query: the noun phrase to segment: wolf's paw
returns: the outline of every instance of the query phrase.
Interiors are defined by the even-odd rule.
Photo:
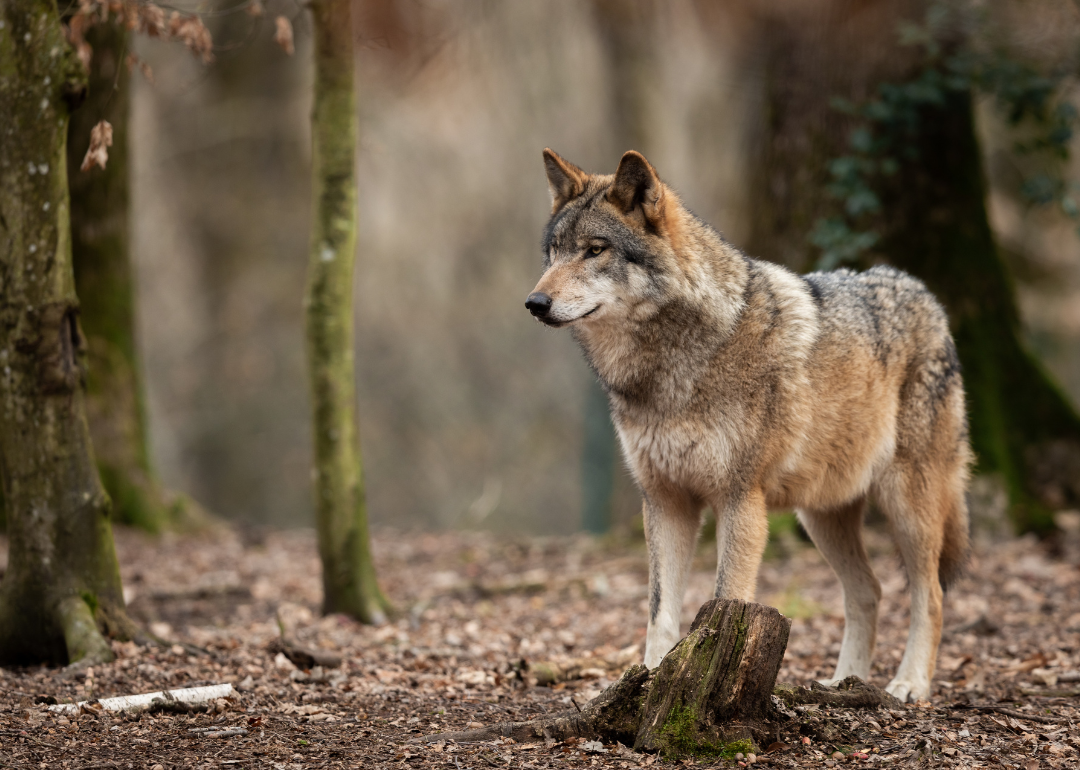
[[[903,703],[918,701],[927,699],[929,695],[929,684],[896,678],[890,682],[886,689],[887,692],[895,697]]]

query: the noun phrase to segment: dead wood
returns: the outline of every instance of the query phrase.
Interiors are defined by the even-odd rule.
[[[314,650],[300,646],[289,640],[282,637],[278,637],[270,641],[267,646],[267,650],[272,653],[281,653],[300,670],[310,670],[318,666],[325,668],[338,668],[342,663],[341,656],[330,653]]]
[[[1018,719],[1047,724],[1066,724],[1071,723],[1075,720],[1065,717],[1059,717],[1044,715],[1030,713],[993,705],[986,705],[982,706],[974,705],[963,707],[978,711],[997,713]]]
[[[724,754],[731,742],[766,735],[766,723],[779,716],[772,705],[773,686],[786,648],[790,621],[773,608],[735,600],[713,600],[702,606],[688,634],[651,673],[642,665],[631,666],[620,679],[577,712],[562,713],[527,722],[509,722],[480,729],[423,736],[413,742],[457,741],[472,742],[508,737],[520,742],[542,740],[565,740],[570,737],[595,738],[632,745],[635,750],[656,752],[669,756]]]
[[[872,684],[864,682],[857,677],[853,676],[843,680],[834,688],[815,682],[809,688],[783,683],[777,685],[773,693],[789,707],[813,704],[844,708],[868,708],[883,707],[893,709],[903,708],[903,704],[891,694]]]

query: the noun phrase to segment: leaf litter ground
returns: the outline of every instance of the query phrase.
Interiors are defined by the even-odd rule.
[[[668,760],[593,741],[523,744],[509,742],[410,744],[412,737],[571,710],[592,698],[642,652],[646,611],[646,562],[643,544],[572,538],[510,538],[478,533],[425,534],[381,531],[374,540],[380,578],[400,614],[386,627],[363,627],[341,616],[319,617],[320,581],[315,541],[311,533],[219,530],[209,534],[155,538],[120,530],[117,545],[130,612],[156,634],[177,642],[169,648],[115,644],[116,662],[79,672],[40,668],[0,671],[0,768],[168,769],[175,768],[532,768],[737,767],[740,760]],[[896,710],[803,709],[756,758],[756,763],[778,767],[838,766],[1080,768],[1080,712],[1080,536],[1065,535],[1049,545],[1028,539],[977,545],[966,576],[947,595],[944,634],[932,701]],[[773,545],[760,575],[758,599],[794,618],[781,681],[806,684],[831,673],[843,631],[839,584],[815,550],[789,538]],[[70,718],[46,710],[49,704],[230,682],[236,695],[211,703],[205,713],[121,715],[89,710]],[[908,618],[903,576],[886,542],[870,533],[870,546],[884,593],[873,682],[885,686],[901,657]],[[684,611],[684,627],[711,592],[713,561],[704,545],[695,563]],[[342,658],[339,667],[299,670],[274,646],[283,631],[290,642]]]

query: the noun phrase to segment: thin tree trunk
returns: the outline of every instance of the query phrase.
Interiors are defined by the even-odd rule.
[[[85,92],[86,76],[64,37],[53,0],[27,0],[0,6],[0,107],[6,129],[0,133],[0,462],[10,541],[9,566],[0,585],[0,664],[111,660],[111,650],[102,632],[123,638],[135,631],[125,612],[109,517],[110,503],[96,471],[85,414],[81,334],[71,261],[66,155],[66,138],[70,104]]]
[[[968,94],[951,94],[941,107],[924,109],[913,145],[918,160],[904,162],[883,193],[882,239],[865,262],[886,261],[923,279],[948,309],[969,396],[972,444],[978,459],[977,473],[999,475],[1008,489],[1012,519],[1020,531],[1045,531],[1053,526],[1048,506],[1080,503],[1080,483],[1067,472],[1080,455],[1080,423],[1075,410],[1023,345],[1012,282],[996,248],[985,208],[986,187]],[[810,269],[816,256],[807,239],[817,219],[836,215],[840,206],[826,194],[831,159],[847,154],[852,120],[831,107],[836,96],[860,103],[875,96],[878,83],[910,80],[922,64],[920,47],[898,45],[897,30],[901,20],[920,21],[925,5],[917,0],[892,0],[871,5],[850,0],[821,0],[796,6],[775,6],[761,33],[767,42],[764,108],[751,183],[752,234],[748,251],[800,270]]]
[[[609,71],[611,100],[611,136],[616,158],[631,149],[648,154],[650,147],[648,132],[648,87],[652,69],[649,22],[652,6],[639,0],[593,0],[593,11]],[[608,533],[614,523],[616,500],[622,496],[616,488],[620,485],[630,486],[630,481],[620,465],[618,441],[610,414],[609,401],[598,380],[594,376],[588,384],[584,402],[582,463],[582,524],[585,531],[596,534]]]
[[[308,356],[314,415],[316,517],[323,570],[324,613],[342,612],[369,624],[383,622],[389,605],[378,586],[371,557],[355,404],[353,280],[357,233],[355,158],[358,135],[354,74],[352,24],[349,0],[316,0],[312,4],[315,46],[315,98],[312,120],[314,209],[306,305]]]
[[[167,526],[169,515],[162,487],[151,470],[146,438],[143,392],[134,335],[134,292],[128,233],[129,175],[127,146],[129,102],[129,72],[124,64],[129,34],[121,24],[111,21],[93,26],[85,37],[93,49],[86,102],[73,113],[70,124],[67,160],[71,199],[71,231],[76,291],[80,299],[82,328],[85,335],[88,368],[86,400],[87,416],[102,481],[113,503],[113,520],[155,532]],[[106,169],[79,170],[94,125],[103,118],[113,126],[113,140]]]

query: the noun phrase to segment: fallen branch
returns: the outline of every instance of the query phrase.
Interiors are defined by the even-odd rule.
[[[240,601],[252,601],[251,589],[246,586],[234,584],[211,585],[180,588],[166,588],[154,590],[145,595],[147,599],[157,602],[202,600],[213,599],[232,599]]]
[[[233,695],[233,689],[230,683],[216,685],[181,689],[87,701],[49,706],[48,710],[65,714],[77,714],[85,707],[92,708],[96,707],[111,711],[136,711],[151,708],[156,700],[160,702],[179,702],[187,704],[198,704]]]
[[[338,668],[342,663],[342,657],[334,654],[310,649],[296,644],[281,636],[270,641],[266,649],[272,653],[281,653],[300,670],[309,670],[319,666],[326,668]]]
[[[965,706],[973,710],[988,712],[994,712],[1015,718],[1039,723],[1052,724],[1067,724],[1075,721],[1066,717],[1058,717],[1034,714],[1028,713],[994,705],[986,705],[984,706]]]
[[[813,704],[844,708],[868,708],[883,707],[893,709],[903,708],[903,704],[891,694],[872,684],[864,682],[857,677],[851,676],[839,682],[835,689],[814,681],[810,688],[783,683],[777,685],[773,693],[789,707]]]
[[[1043,689],[1021,688],[1020,691],[1022,695],[1052,698],[1068,698],[1080,696],[1080,689],[1071,689],[1067,690],[1057,689]]]
[[[206,737],[210,738],[217,737],[230,737],[247,735],[249,730],[242,728],[229,728],[213,727],[211,728],[189,728],[188,732],[193,734],[193,737]]]

